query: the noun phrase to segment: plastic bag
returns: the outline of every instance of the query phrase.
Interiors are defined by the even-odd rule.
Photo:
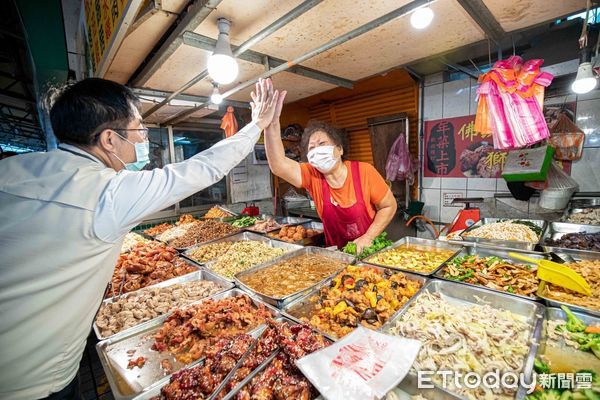
[[[551,136],[549,142],[556,150],[554,157],[557,160],[569,160],[571,161],[580,159],[582,155],[585,136],[582,130],[574,124],[568,116],[564,112],[560,112],[557,119],[550,127]]]
[[[392,146],[388,155],[386,166],[386,179],[389,181],[397,181],[407,180],[409,185],[413,184],[418,165],[410,153],[406,141],[406,137],[404,133],[401,133]]]
[[[571,197],[578,189],[579,187],[578,183],[572,178],[565,173],[562,169],[553,162],[548,173],[547,186],[541,193],[539,202],[539,206],[542,208],[554,210],[560,210],[566,208]]]
[[[401,382],[409,371],[420,350],[421,343],[415,340],[394,336],[385,335],[359,326],[356,330],[330,346],[304,357],[296,362],[297,366],[325,398],[329,400],[361,400],[380,399]]]

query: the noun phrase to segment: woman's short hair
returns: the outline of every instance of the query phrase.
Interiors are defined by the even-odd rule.
[[[312,135],[317,132],[324,132],[334,144],[334,145],[339,146],[343,149],[343,153],[342,157],[344,160],[347,155],[348,151],[347,135],[345,130],[334,126],[322,121],[316,120],[310,120],[302,135],[301,142],[302,157],[305,161],[307,155],[309,142]]]
[[[134,93],[128,88],[118,83],[108,80],[97,78],[87,78],[58,90],[54,89],[49,92],[46,100],[53,131],[58,140],[63,143],[88,146],[96,144],[98,140],[98,134],[103,130],[109,128],[124,128],[136,118],[140,104]]]

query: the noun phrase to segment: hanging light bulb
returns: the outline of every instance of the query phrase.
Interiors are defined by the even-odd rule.
[[[434,17],[434,14],[428,4],[427,6],[419,8],[412,13],[411,18],[411,25],[416,29],[423,29],[430,25]]]
[[[218,105],[222,103],[223,101],[223,97],[220,93],[218,87],[218,85],[214,84],[213,92],[212,93],[210,97],[210,101],[214,104]]]
[[[207,65],[209,74],[214,81],[220,84],[228,84],[232,82],[237,78],[239,70],[238,65],[232,53],[229,39],[230,21],[224,18],[218,18],[217,23],[219,34],[215,50],[208,60],[208,65]]]
[[[597,80],[594,74],[591,62],[584,62],[579,65],[578,70],[575,81],[572,83],[571,88],[575,93],[579,94],[583,94],[587,93],[591,91],[595,88],[597,84]]]

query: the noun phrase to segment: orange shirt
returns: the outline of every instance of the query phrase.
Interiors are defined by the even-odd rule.
[[[364,200],[370,217],[373,218],[376,213],[375,205],[381,201],[387,193],[389,187],[384,179],[374,167],[367,163],[359,162],[359,170]],[[302,187],[310,193],[315,203],[318,214],[322,216],[323,206],[323,196],[321,182],[322,174],[308,163],[301,163]],[[353,179],[350,162],[344,161],[348,171],[346,180],[341,188],[334,189],[330,187],[331,199],[340,206],[346,208],[354,205],[356,201],[356,197],[353,184]]]

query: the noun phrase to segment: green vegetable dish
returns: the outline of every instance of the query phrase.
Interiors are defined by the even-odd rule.
[[[232,223],[233,226],[239,228],[248,227],[254,225],[258,219],[254,217],[245,216],[234,221]]]
[[[375,238],[371,246],[364,248],[360,255],[356,255],[357,249],[355,242],[348,242],[342,249],[342,251],[348,254],[355,255],[358,259],[362,259],[367,257],[384,248],[389,246],[393,244],[393,242],[387,239],[386,240],[387,232],[383,232]]]

